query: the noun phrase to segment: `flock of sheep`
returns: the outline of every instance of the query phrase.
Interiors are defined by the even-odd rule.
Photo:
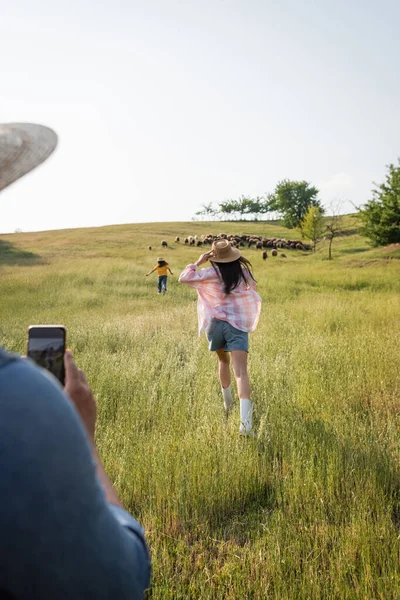
[[[311,247],[296,239],[274,238],[268,238],[259,236],[243,235],[229,235],[222,233],[217,236],[212,234],[203,235],[199,238],[197,235],[184,237],[184,245],[200,247],[206,245],[211,245],[216,239],[228,239],[233,247],[244,247],[247,245],[248,248],[254,247],[257,249],[264,249],[262,256],[264,260],[268,257],[267,249],[271,249],[271,256],[278,256],[278,249],[295,249],[305,251],[311,250]],[[160,245],[164,248],[168,248],[168,241],[162,240]],[[180,243],[181,239],[178,235],[175,239],[175,243]],[[286,254],[280,253],[281,258],[287,258]],[[152,246],[148,246],[150,251]]]

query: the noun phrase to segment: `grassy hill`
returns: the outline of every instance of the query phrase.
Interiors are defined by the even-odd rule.
[[[220,233],[261,235],[267,237],[301,238],[299,230],[289,230],[281,226],[278,221],[266,222],[196,222],[151,223],[107,226],[103,227],[29,233],[18,233],[0,236],[0,264],[34,264],[67,256],[120,258],[140,260],[149,258],[148,246],[151,245],[155,254],[159,253],[161,240],[165,239],[169,244],[168,252],[174,252],[180,249],[186,236],[212,233],[216,235]],[[346,259],[358,254],[362,259],[400,257],[400,247],[373,250],[367,239],[359,234],[360,224],[357,215],[346,215],[343,221],[343,233],[334,239],[333,254],[335,259]],[[327,240],[322,240],[318,246],[317,255],[327,258]],[[290,251],[291,259],[304,255],[304,253]],[[196,250],[188,247],[188,256],[196,255]],[[174,243],[176,236],[180,236],[181,240],[180,246]],[[256,257],[255,248],[246,252]]]
[[[263,262],[260,251],[245,248],[244,254],[253,264],[264,306],[259,325],[250,340],[250,375],[255,405],[256,439],[241,439],[238,435],[238,402],[231,418],[225,422],[214,357],[208,352],[206,340],[197,336],[196,293],[176,282],[181,268],[198,257],[201,250],[174,243],[175,236],[226,232],[288,237],[299,237],[275,223],[156,223],[0,236],[0,345],[23,353],[28,324],[60,322],[67,326],[69,343],[95,392],[99,405],[98,443],[104,462],[125,504],[146,527],[154,564],[152,599],[289,599],[394,599],[400,596],[399,534],[400,482],[400,273],[399,248],[373,249],[358,233],[357,217],[347,216],[346,234],[334,241],[332,262],[327,261],[327,242],[321,242],[317,254],[286,250],[287,259],[269,257]],[[144,277],[161,253],[174,271],[166,297],[156,294],[156,276]],[[161,251],[162,239],[168,240],[169,248]]]

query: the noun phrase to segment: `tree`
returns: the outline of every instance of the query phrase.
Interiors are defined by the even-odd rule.
[[[201,206],[201,210],[197,211],[195,214],[198,216],[205,216],[210,218],[216,215],[216,211],[213,207],[211,202],[209,203],[203,203]]]
[[[251,201],[250,210],[249,208],[249,213],[253,215],[254,220],[257,220],[259,216],[269,212],[268,204],[267,199],[263,197],[257,196],[256,198],[252,198]]]
[[[341,209],[341,201],[331,204],[328,210],[333,214],[325,218],[325,228],[328,233],[329,238],[328,255],[328,260],[332,260],[332,249],[333,239],[343,231],[343,215],[339,214]]]
[[[313,241],[313,250],[315,254],[316,249],[316,245],[324,229],[323,217],[323,213],[319,207],[314,206],[310,206],[307,211],[303,219],[300,224],[303,236]]]
[[[230,214],[234,213],[241,220],[248,215],[253,215],[255,219],[259,213],[264,212],[264,206],[262,197],[253,198],[249,196],[242,195],[236,200],[227,200],[219,204],[219,211],[223,214]]]
[[[223,215],[227,214],[228,215],[229,215],[236,212],[237,208],[236,201],[229,200],[225,200],[227,201],[222,202],[218,205],[219,207],[219,212]]]
[[[235,212],[239,213],[241,221],[243,219],[243,215],[248,214],[252,212],[253,205],[253,201],[250,197],[246,197],[242,195],[237,201],[233,201],[236,207],[236,208]]]
[[[398,166],[391,164],[387,166],[388,171],[385,182],[379,185],[375,183],[376,189],[372,190],[373,198],[365,205],[364,209],[360,210],[360,215],[364,226],[363,231],[364,235],[370,238],[375,246],[386,245],[400,242],[400,159],[398,159]]]
[[[282,180],[277,185],[273,194],[269,194],[268,199],[268,212],[276,211],[281,214],[285,226],[289,228],[294,228],[300,225],[301,221],[305,216],[309,207],[318,207],[323,212],[321,204],[317,197],[320,190],[305,181],[298,181]]]

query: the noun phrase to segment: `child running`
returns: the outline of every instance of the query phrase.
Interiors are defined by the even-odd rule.
[[[148,276],[157,270],[158,278],[158,294],[165,293],[167,292],[167,288],[168,270],[171,275],[173,274],[168,264],[162,257],[157,257],[157,264],[150,272],[145,275]]]
[[[250,387],[247,369],[248,347],[248,333],[254,331],[258,323],[261,307],[261,299],[256,290],[256,282],[251,272],[251,263],[241,255],[238,249],[232,247],[229,241],[224,239],[215,241],[210,252],[201,255],[197,262],[186,267],[178,278],[180,282],[195,288],[198,294],[198,308],[199,334],[206,332],[210,350],[217,353],[220,380],[226,415],[232,411],[233,401],[230,384],[230,353],[240,401],[240,434],[247,435],[252,432],[253,404],[250,400]],[[198,267],[204,264],[209,260],[213,266],[197,271]]]

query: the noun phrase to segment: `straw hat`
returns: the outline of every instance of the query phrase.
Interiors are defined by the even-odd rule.
[[[10,123],[8,124],[0,124],[0,191],[26,174],[38,166],[47,159],[54,150],[57,144],[57,137],[54,131],[44,126],[40,125],[24,123]]]
[[[164,261],[164,258],[160,257],[158,257],[157,260],[159,262]]]
[[[213,254],[210,258],[211,262],[226,263],[232,262],[238,260],[241,255],[239,250],[237,248],[233,248],[228,240],[223,239],[215,241],[212,245],[212,250]]]

